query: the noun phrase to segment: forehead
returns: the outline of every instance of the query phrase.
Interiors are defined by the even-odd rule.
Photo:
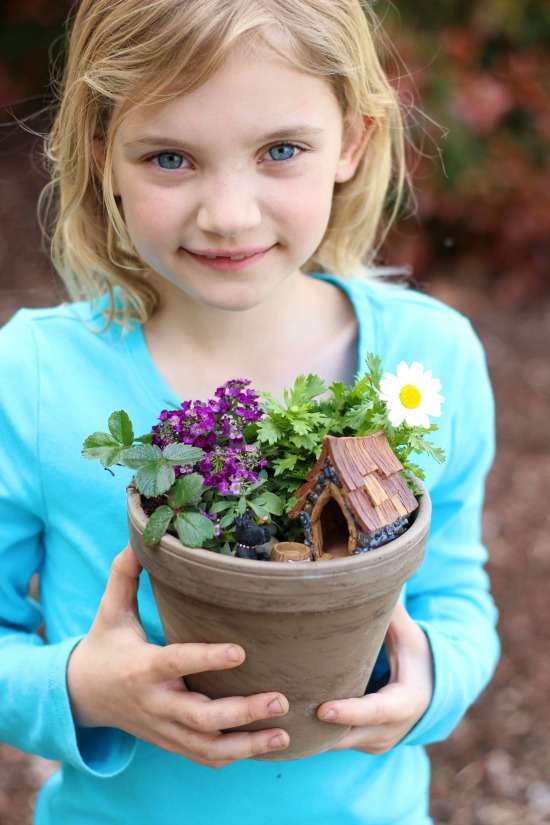
[[[181,77],[163,89],[153,102],[137,105],[124,115],[120,124],[123,132],[157,133],[159,127],[178,128],[184,123],[186,132],[193,132],[199,125],[218,137],[239,129],[246,131],[252,128],[294,122],[323,126],[328,121],[337,123],[342,119],[340,107],[330,84],[324,79],[301,70],[273,54],[259,49],[250,50],[234,49],[216,72],[203,83],[190,91],[182,92],[186,87],[186,77]]]

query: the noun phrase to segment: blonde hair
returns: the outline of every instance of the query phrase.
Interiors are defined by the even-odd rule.
[[[325,78],[332,87],[345,115],[356,113],[373,118],[374,128],[356,173],[349,182],[336,184],[329,224],[325,237],[305,267],[306,271],[323,270],[347,276],[357,273],[365,263],[371,263],[381,240],[398,211],[406,179],[404,133],[399,98],[381,65],[379,24],[369,4],[354,0],[82,0],[72,23],[68,57],[60,87],[60,104],[46,148],[51,167],[51,179],[41,195],[41,212],[46,218],[55,209],[51,235],[52,259],[72,298],[92,299],[108,292],[111,306],[108,323],[117,318],[126,324],[131,318],[143,323],[153,312],[159,298],[145,275],[147,268],[132,245],[110,185],[112,137],[123,116],[141,105],[166,98],[166,88],[179,81],[177,94],[189,92],[215,74],[236,44],[260,44],[302,71]],[[104,140],[104,164],[99,163],[93,146]]]

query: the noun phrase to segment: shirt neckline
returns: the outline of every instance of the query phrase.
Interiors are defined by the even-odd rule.
[[[167,407],[178,407],[181,402],[162,376],[151,355],[145,339],[142,326],[136,324],[134,328],[124,336],[124,343],[135,367],[135,379],[139,381],[145,394],[149,396],[153,403],[158,405],[159,401]],[[344,279],[336,275],[312,272],[309,276],[332,284],[343,291],[351,303],[357,319],[358,327],[357,361],[359,374],[363,371],[367,351],[375,352],[375,326],[366,282],[356,278]]]

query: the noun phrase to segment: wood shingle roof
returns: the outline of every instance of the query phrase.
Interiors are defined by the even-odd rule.
[[[367,533],[371,533],[396,521],[416,509],[418,503],[400,474],[403,468],[388,442],[385,433],[379,432],[372,435],[361,437],[343,437],[325,436],[321,455],[306,477],[306,482],[296,492],[297,503],[290,513],[290,517],[297,517],[300,510],[304,509],[307,497],[313,491],[318,479],[325,467],[328,459],[341,485],[341,490],[360,529]]]

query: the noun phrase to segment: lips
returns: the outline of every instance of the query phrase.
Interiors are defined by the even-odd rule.
[[[184,249],[184,252],[196,261],[206,267],[220,271],[234,271],[245,268],[252,265],[262,259],[273,247],[263,247],[234,250],[206,250]]]
[[[202,257],[206,257],[208,259],[227,258],[231,260],[243,260],[258,253],[238,254],[234,255],[222,254],[196,253],[194,254],[202,255]]]

